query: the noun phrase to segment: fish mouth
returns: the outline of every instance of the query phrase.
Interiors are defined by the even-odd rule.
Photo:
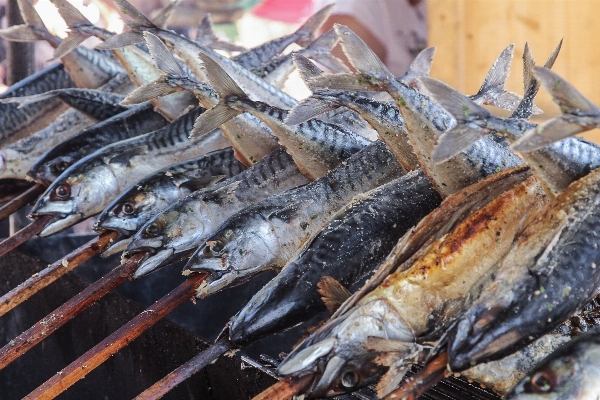
[[[231,285],[231,283],[235,281],[237,277],[237,273],[228,273],[226,270],[220,273],[215,271],[200,271],[194,270],[194,272],[202,272],[206,273],[210,276],[201,283],[201,284],[196,290],[196,298],[202,299],[211,295]],[[186,274],[186,270],[184,270],[184,274]]]
[[[119,240],[122,236],[121,236],[114,240],[118,240],[119,241],[114,242],[101,253],[101,257],[103,258],[107,258],[120,252],[124,252],[129,244],[131,243],[132,239],[133,238],[125,238],[121,240]]]
[[[73,214],[63,217],[64,214],[56,213],[52,213],[41,213],[30,216],[31,218],[35,219],[40,217],[44,215],[52,215],[56,217],[53,220],[45,226],[43,230],[39,233],[39,237],[46,237],[61,231],[74,225],[82,220],[83,220],[81,214]]]
[[[151,255],[151,254],[146,253],[146,255],[139,261],[138,266],[132,276],[133,279],[137,279],[146,276],[160,268],[166,266],[168,260],[172,257],[174,253],[174,249],[165,249]]]
[[[129,255],[141,252],[148,252],[149,254],[153,254],[157,253],[163,245],[163,238],[161,235],[160,237],[143,239],[139,237],[131,239],[125,251]]]

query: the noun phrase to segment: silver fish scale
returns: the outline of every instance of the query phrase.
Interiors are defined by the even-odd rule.
[[[196,171],[205,171],[214,174],[224,173],[230,176],[234,176],[246,169],[234,156],[234,150],[228,147],[227,149],[219,150],[175,165],[168,168],[167,171],[175,176],[180,174],[183,175]]]
[[[20,97],[25,96],[43,93],[51,90],[64,88],[75,87],[75,83],[71,79],[63,64],[54,64],[9,87],[7,91],[0,95],[0,98]],[[0,108],[5,106],[8,104],[2,104]],[[16,107],[18,105],[12,104]]]
[[[473,170],[478,172],[479,176],[483,178],[499,172],[500,170],[523,164],[523,160],[495,141],[488,137],[484,137],[479,141],[468,148],[462,153],[457,156],[462,158]]]
[[[137,141],[135,145],[146,144],[149,151],[162,148],[173,146],[178,143],[189,141],[189,134],[193,128],[195,120],[206,110],[202,107],[197,107],[184,115],[165,127],[155,132],[151,135],[145,137],[146,141]]]
[[[296,40],[296,34],[291,34],[268,42],[264,44],[248,50],[239,54],[231,59],[243,67],[250,70],[270,61]]]

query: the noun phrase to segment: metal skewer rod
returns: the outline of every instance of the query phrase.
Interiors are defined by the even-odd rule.
[[[4,295],[0,297],[0,317],[28,299],[32,296],[58,279],[105,249],[119,233],[112,231],[104,233],[81,246],[25,281]]]
[[[191,276],[184,282],[168,294],[102,341],[25,397],[24,399],[53,399],[88,374],[114,354],[124,347],[176,308],[195,295],[196,289],[202,281],[206,279],[208,275],[204,274],[196,274]]]
[[[46,187],[43,185],[38,183],[25,191],[0,208],[0,220],[4,219],[20,209],[36,198],[46,190]]]
[[[436,384],[446,377],[448,372],[447,367],[447,354],[445,351],[429,361],[425,367],[409,379],[404,381],[399,388],[390,393],[385,399],[398,399],[415,400]]]
[[[159,399],[178,385],[205,367],[213,361],[232,348],[233,344],[225,337],[216,342],[184,364],[177,368],[162,379],[136,397],[135,400],[148,400]]]
[[[37,219],[11,236],[0,242],[0,258],[22,244],[26,241],[42,231],[47,224],[55,217],[51,215],[45,215],[38,219]]]
[[[144,253],[140,253],[133,256],[126,262],[120,265],[82,291],[59,307],[16,338],[12,340],[0,350],[0,370],[4,368],[16,359],[29,350],[63,325],[129,278],[137,266],[138,261],[143,257]]]
[[[253,398],[252,400],[284,400],[291,399],[296,394],[301,391],[309,385],[313,378],[313,374],[309,374],[297,379],[289,380],[282,380],[268,388]]]

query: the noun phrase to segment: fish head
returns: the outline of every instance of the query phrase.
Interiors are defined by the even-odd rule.
[[[75,158],[74,154],[68,153],[54,156],[53,154],[47,153],[38,160],[30,169],[27,173],[27,176],[39,183],[49,185],[57,179],[63,173],[80,159],[81,159],[81,155]]]
[[[191,252],[197,245],[196,238],[200,235],[206,236],[205,232],[212,228],[211,220],[208,216],[205,209],[188,199],[185,199],[168,207],[147,221],[133,237],[126,250],[125,254],[133,254],[139,252],[146,252],[147,254],[139,263],[132,277],[137,278],[145,276],[158,269],[178,260]]]
[[[200,297],[219,290],[232,283],[240,283],[246,280],[251,276],[269,267],[277,256],[279,245],[277,238],[273,233],[273,228],[270,221],[259,212],[243,213],[235,215],[220,226],[192,256],[185,268],[190,271],[207,273],[209,277],[203,286],[206,291],[197,293]]]
[[[155,215],[158,210],[162,210],[169,205],[160,191],[154,191],[147,185],[137,185],[137,183],[120,195],[109,204],[99,216],[96,221],[94,227],[95,230],[114,230],[127,237],[131,236],[135,233],[151,218]]]
[[[597,399],[600,393],[600,382],[598,378],[600,371],[600,340],[598,336],[598,329],[581,335],[557,349],[543,360],[506,394],[505,399],[510,400],[572,400]]]
[[[44,215],[52,215],[59,217],[46,226],[39,235],[43,237],[53,234],[69,227],[84,219],[101,212],[108,202],[119,193],[119,184],[113,172],[100,160],[91,159],[67,169],[59,178],[50,185],[46,191],[37,201],[31,212],[31,218],[37,218]]]
[[[388,339],[404,343],[414,343],[414,335],[394,309],[384,299],[377,299],[358,306],[341,316],[326,323],[292,352],[280,365],[277,372],[282,375],[302,376],[312,372],[315,376],[307,395],[312,398],[330,397],[353,391],[377,381],[387,369],[375,360],[381,353],[369,347],[369,342],[375,338]]]

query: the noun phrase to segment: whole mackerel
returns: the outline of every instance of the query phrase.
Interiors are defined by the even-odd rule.
[[[134,235],[125,253],[150,252],[148,256],[140,262],[134,275],[135,279],[144,276],[159,268],[189,256],[218,226],[233,214],[256,202],[286,190],[308,183],[308,178],[302,174],[284,148],[280,147],[248,169],[233,177],[219,183],[215,187],[198,191],[168,207],[151,219]]]
[[[203,109],[198,107],[160,130],[109,145],[85,157],[67,169],[53,182],[39,199],[30,214],[35,218],[44,215],[54,215],[59,218],[48,224],[39,236],[47,236],[73,225],[81,220],[101,212],[118,194],[143,177],[176,161],[181,161],[229,146],[227,141],[223,139],[220,131],[216,131],[200,139],[187,139],[194,120]]]
[[[186,266],[187,270],[207,272],[210,276],[197,291],[197,297],[204,297],[230,285],[238,284],[258,273],[270,268],[278,269],[284,266],[293,255],[311,235],[315,233],[330,219],[332,215],[356,195],[372,189],[401,176],[405,173],[383,142],[376,141],[351,157],[346,161],[325,175],[308,185],[287,191],[254,204],[231,217],[217,229],[193,255]]]
[[[218,181],[233,177],[247,168],[235,159],[233,148],[224,148],[162,169],[140,180],[131,186],[111,202],[99,216],[96,221],[94,227],[95,231],[113,230],[119,232],[121,241],[114,243],[103,254],[107,256],[119,251],[123,251],[129,242],[128,238],[138,231],[145,223],[163,209],[187,196],[193,192],[213,184]]]
[[[48,185],[52,182],[62,173],[76,162],[86,156],[109,144],[142,135],[164,127],[168,122],[163,116],[156,112],[151,104],[148,103],[133,107],[126,111],[89,127],[72,137],[57,144],[44,153],[27,172],[28,177],[40,183]]]

